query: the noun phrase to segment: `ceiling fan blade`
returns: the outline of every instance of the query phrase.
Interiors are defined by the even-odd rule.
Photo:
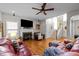
[[[48,15],[47,14],[44,10],[43,14],[44,12],[44,15]]]
[[[49,8],[51,9],[46,9],[43,11],[51,11],[55,9],[53,8]]]
[[[32,9],[38,10],[42,10],[37,8],[32,7]]]
[[[41,11],[36,14],[37,15],[43,11]]]

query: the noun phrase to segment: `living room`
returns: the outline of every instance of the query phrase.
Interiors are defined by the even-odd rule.
[[[0,42],[2,42],[1,45],[2,46],[1,49],[3,46],[3,44],[5,40],[5,37],[8,41],[9,39],[12,43],[13,41],[15,46],[15,42],[20,41],[24,42],[19,44],[21,45],[23,44],[26,49],[24,49],[28,51],[28,53],[26,54],[21,54],[24,51],[21,51],[21,53],[17,50],[17,54],[16,52],[15,53],[11,52],[11,54],[7,54],[13,56],[13,55],[16,56],[14,55],[21,56],[30,56],[35,55],[44,56],[44,52],[46,48],[49,48],[49,43],[55,41],[60,42],[58,41],[63,42],[64,42],[65,39],[68,39],[68,41],[74,41],[75,37],[73,36],[75,36],[79,37],[79,31],[78,27],[79,28],[78,24],[79,14],[79,4],[77,3],[65,3],[67,4],[63,3],[4,3],[0,4]],[[16,49],[13,45],[14,52],[15,51],[16,51]],[[6,55],[8,55],[3,53],[4,57]],[[77,53],[78,55],[79,57],[79,53]],[[3,39],[3,43],[2,41]]]

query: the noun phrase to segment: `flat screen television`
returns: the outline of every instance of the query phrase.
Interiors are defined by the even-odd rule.
[[[29,28],[33,27],[33,21],[21,19],[21,27],[28,28]]]

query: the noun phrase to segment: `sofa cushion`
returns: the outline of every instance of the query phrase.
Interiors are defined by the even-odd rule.
[[[4,38],[0,38],[0,45],[2,45],[8,42],[7,41],[5,38]]]
[[[79,44],[79,40],[78,39],[75,43],[75,44]]]
[[[74,44],[73,48],[70,50],[73,52],[79,52],[79,44]]]
[[[67,52],[62,55],[63,56],[79,56],[79,53],[75,52]]]

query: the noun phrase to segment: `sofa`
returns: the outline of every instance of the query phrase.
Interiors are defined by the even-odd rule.
[[[25,47],[25,46],[22,41],[22,44],[16,43],[18,46],[16,46],[17,47],[15,52],[15,48],[14,50],[15,44],[12,43],[14,42],[10,40],[12,39],[0,38],[0,56],[31,56],[32,55],[29,49],[30,48]]]

